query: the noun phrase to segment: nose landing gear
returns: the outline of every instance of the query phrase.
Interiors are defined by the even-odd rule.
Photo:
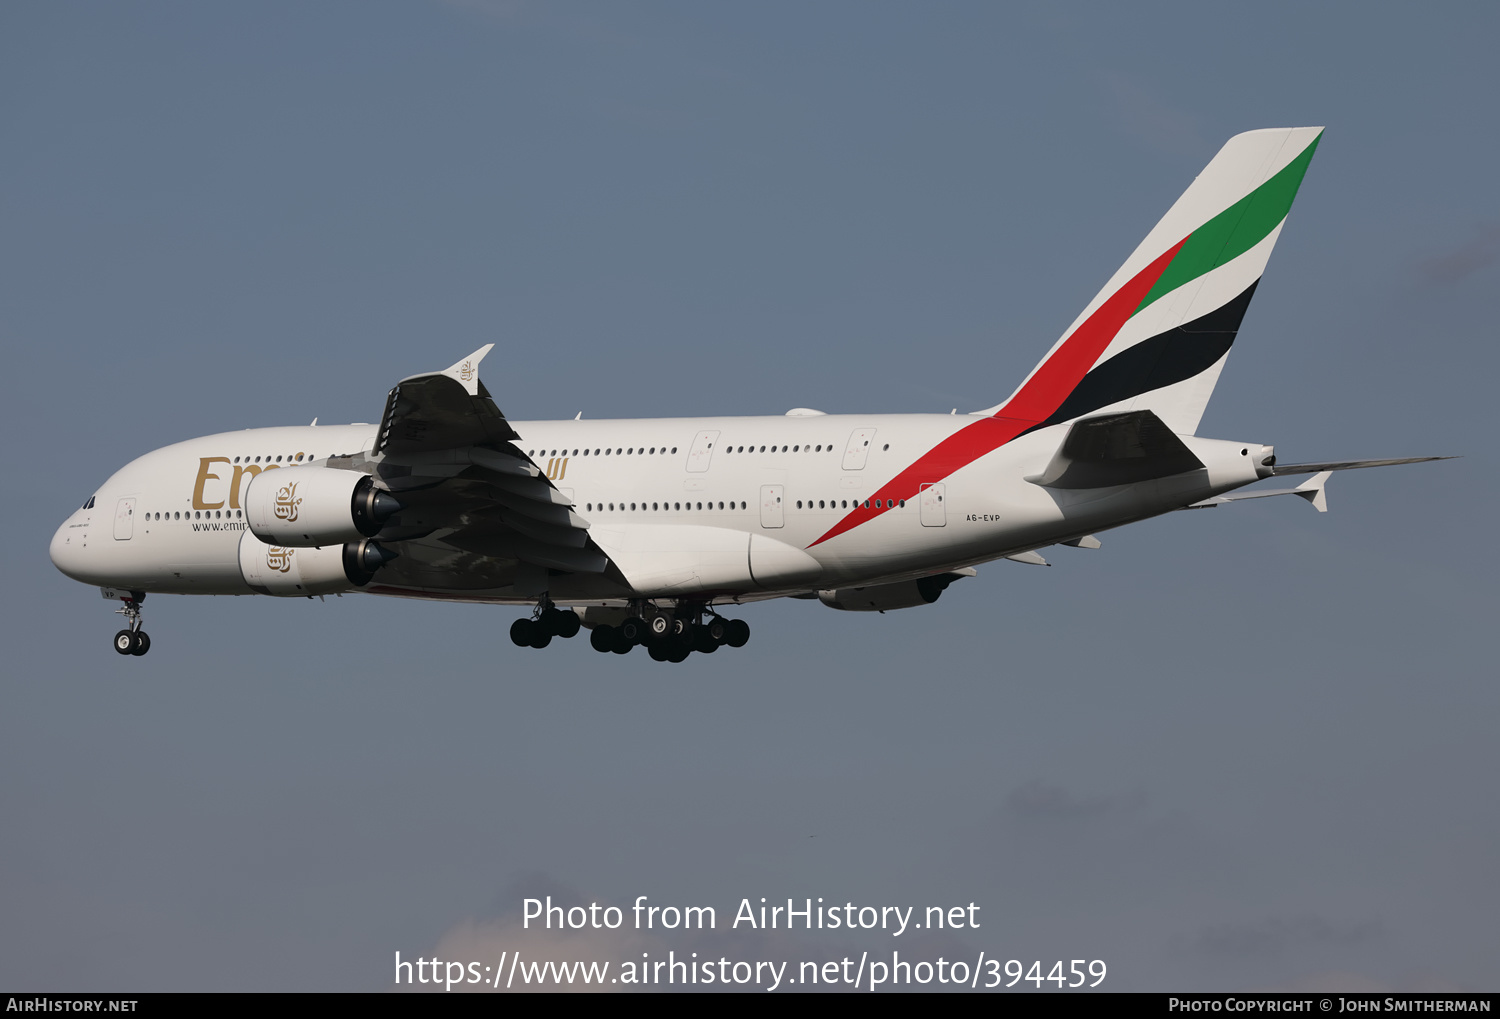
[[[118,631],[113,640],[114,649],[121,655],[143,656],[149,651],[151,644],[149,636],[142,628],[142,604],[145,598],[145,593],[141,591],[131,591],[126,594],[117,593],[122,604],[115,612],[126,617],[128,624],[127,628]]]

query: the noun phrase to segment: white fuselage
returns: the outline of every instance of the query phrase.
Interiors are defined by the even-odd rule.
[[[573,504],[593,540],[619,565],[630,585],[589,573],[554,576],[549,597],[561,604],[617,603],[629,597],[691,597],[727,601],[890,582],[928,575],[1034,549],[1166,512],[1256,481],[1267,447],[1181,436],[1206,469],[1154,481],[1110,488],[1060,491],[1026,481],[1042,472],[1067,432],[1066,424],[1042,429],[991,449],[951,471],[937,462],[931,475],[850,526],[851,508],[862,505],[945,440],[977,420],[969,415],[811,415],[770,417],[514,422],[518,446]],[[58,529],[50,547],[53,560],[68,577],[105,587],[163,593],[249,594],[238,552],[247,530],[241,497],[254,475],[372,449],[375,425],[254,428],[193,439],[149,452],[118,471]],[[536,592],[485,588],[434,573],[430,581],[392,585],[377,578],[366,590],[383,594],[523,604],[536,601]],[[733,567],[749,548],[750,570]]]

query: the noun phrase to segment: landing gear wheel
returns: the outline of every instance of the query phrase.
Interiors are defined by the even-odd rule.
[[[727,621],[727,634],[725,643],[732,647],[738,648],[744,646],[748,641],[750,634],[750,627],[742,620],[737,619]]]
[[[637,615],[626,619],[619,628],[619,632],[626,641],[633,645],[645,643],[650,633],[645,621]]]
[[[674,620],[664,615],[653,616],[648,625],[652,640],[658,640],[674,633]]]
[[[597,626],[593,629],[590,635],[590,645],[597,651],[601,653],[612,652],[619,637],[617,629],[606,624]]]
[[[120,655],[130,655],[135,654],[136,640],[135,633],[127,628],[118,632],[114,638],[114,648]]]
[[[531,620],[523,618],[514,621],[510,629],[510,636],[514,644],[520,647],[527,647],[532,646],[537,628]]]
[[[693,641],[693,650],[702,653],[715,653],[721,644],[712,637],[711,626],[695,627]]]
[[[546,647],[550,644],[553,635],[549,630],[541,626],[534,626],[532,639],[529,645],[535,649],[541,649]]]
[[[537,623],[542,630],[550,635],[562,637],[566,639],[576,635],[581,625],[578,616],[574,612],[550,608],[542,612]]]
[[[717,617],[710,620],[703,628],[717,646],[727,642],[729,630],[729,620]]]
[[[685,661],[690,654],[692,649],[689,646],[682,642],[682,638],[678,638],[667,650],[666,660],[675,664],[679,664]]]
[[[616,654],[622,655],[630,653],[636,645],[636,644],[626,638],[621,631],[617,629],[614,634],[614,644],[610,649]]]
[[[143,656],[150,650],[151,643],[149,636],[145,631],[136,631],[135,636],[136,645],[130,653],[135,656]]]
[[[668,661],[668,650],[660,643],[655,642],[647,645],[649,655],[654,661],[663,662]]]

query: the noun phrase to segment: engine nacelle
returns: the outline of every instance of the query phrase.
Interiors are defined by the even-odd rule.
[[[946,588],[955,581],[973,573],[947,573],[896,583],[818,591],[818,599],[831,608],[847,611],[884,611],[918,606],[935,602]]]
[[[300,548],[338,545],[374,536],[388,518],[402,507],[393,496],[376,488],[370,475],[359,472],[311,466],[262,472],[253,478],[245,492],[243,500],[250,532],[266,544]]]
[[[368,539],[348,543],[309,548],[265,544],[249,531],[243,533],[238,552],[239,567],[245,583],[259,593],[281,596],[310,596],[355,590],[369,583],[380,566],[395,557],[395,553]]]

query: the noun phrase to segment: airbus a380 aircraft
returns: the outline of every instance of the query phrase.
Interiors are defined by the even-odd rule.
[[[150,452],[120,469],[56,531],[49,554],[60,571],[121,601],[129,625],[114,637],[117,652],[142,656],[151,644],[140,623],[145,593],[308,596],[352,592],[532,607],[510,630],[515,643],[539,648],[589,625],[598,651],[624,653],[643,644],[655,659],[675,661],[749,638],[746,623],[719,615],[727,606],[774,597],[816,598],[834,609],[882,611],[930,603],[977,564],[1001,558],[1037,563],[1045,546],[1099,547],[1095,533],[1178,509],[1215,506],[1239,499],[1296,493],[1324,511],[1323,485],[1333,470],[1438,458],[1278,465],[1271,445],[1197,437],[1200,419],[1321,134],[1320,127],[1253,131],[1231,138],[1008,400],[969,415],[833,415],[801,408],[773,417],[526,422],[507,421],[478,377],[489,344],[444,371],[405,378],[390,390],[380,424],[249,429],[194,439]],[[1282,473],[1315,475],[1297,488],[1225,494]]]

